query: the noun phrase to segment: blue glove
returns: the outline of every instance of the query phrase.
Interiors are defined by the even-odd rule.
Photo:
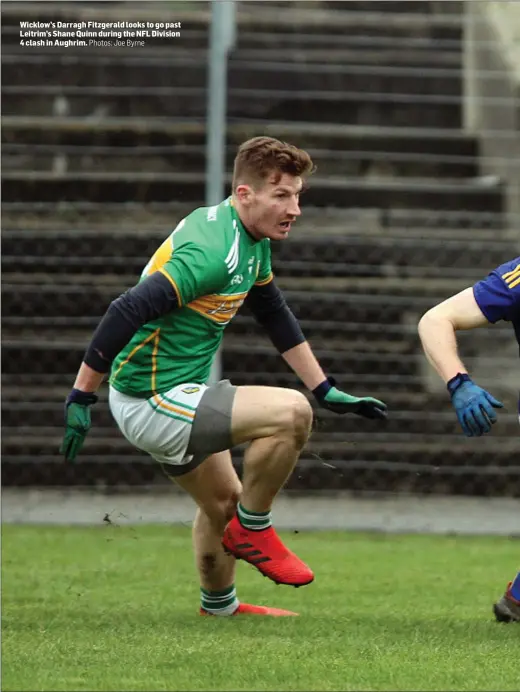
[[[503,404],[492,396],[488,392],[476,385],[466,373],[459,373],[446,384],[460,424],[465,435],[469,437],[481,435],[490,431],[497,418],[494,408],[503,408]]]
[[[329,378],[313,390],[314,395],[321,406],[337,414],[354,413],[363,417],[374,419],[386,419],[387,415],[387,406],[383,402],[371,397],[359,397],[352,396],[337,389],[333,378]]]

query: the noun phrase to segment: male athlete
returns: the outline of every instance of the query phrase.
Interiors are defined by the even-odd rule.
[[[253,386],[234,387],[227,379],[211,386],[205,385],[225,327],[245,302],[290,367],[322,406],[338,414],[353,413],[372,419],[386,418],[386,404],[370,397],[358,398],[336,389],[334,380],[326,377],[272,276],[269,242],[285,240],[300,212],[299,197],[304,181],[315,169],[307,152],[269,137],[258,137],[241,144],[235,160],[231,197],[216,206],[196,209],[181,222],[150,259],[138,284],[112,302],[94,333],[66,403],[66,429],[61,451],[70,462],[75,458],[91,425],[90,408],[105,374],[110,371],[109,403],[112,413],[123,434],[135,446],[167,466],[169,475],[193,497],[198,506],[193,528],[194,549],[201,582],[201,614],[229,616],[238,614],[297,615],[289,611],[239,603],[234,585],[235,559],[244,559],[276,583],[298,586],[309,584],[314,578],[312,570],[284,545],[271,525],[271,504],[294,467],[311,431],[312,409],[306,397],[294,389]],[[242,485],[232,465],[230,447],[250,442],[245,454]]]
[[[520,256],[493,269],[487,277],[429,310],[420,320],[418,330],[426,356],[446,384],[461,427],[466,437],[479,436],[490,431],[497,418],[494,408],[502,408],[503,404],[473,382],[458,355],[455,332],[484,326],[503,320],[511,322],[520,348]],[[502,622],[520,621],[520,571],[493,608],[496,619]],[[519,423],[520,419],[520,401],[519,397]]]

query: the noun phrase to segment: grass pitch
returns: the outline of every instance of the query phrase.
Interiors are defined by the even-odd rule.
[[[239,563],[237,584],[240,600],[297,610],[300,618],[201,618],[198,614],[198,586],[192,560],[190,529],[160,526],[43,527],[3,525],[2,533],[2,690],[520,690],[520,626],[496,624],[492,618],[491,606],[518,568],[520,542],[507,539],[331,533],[284,534],[285,541],[316,570],[316,582],[298,590],[272,584],[247,565]]]

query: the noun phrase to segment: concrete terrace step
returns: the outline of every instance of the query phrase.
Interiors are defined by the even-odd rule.
[[[318,441],[314,444],[312,436],[306,446],[304,454],[307,458],[316,453],[318,462],[349,461],[364,459],[394,463],[413,461],[419,469],[422,465],[434,464],[439,467],[457,465],[459,473],[463,473],[469,449],[471,449],[471,467],[490,467],[490,454],[493,459],[493,466],[510,467],[518,471],[518,462],[513,456],[517,446],[515,438],[491,436],[481,438],[477,450],[472,441],[459,434],[442,438],[434,436],[417,439],[412,435],[395,435],[395,441],[390,441],[391,435],[376,432],[377,422],[361,420],[358,424],[358,433],[350,433],[350,441],[346,440],[342,443]],[[47,427],[22,426],[2,432],[2,453],[8,456],[37,454],[56,455],[63,435],[63,426]],[[93,425],[86,440],[82,453],[89,456],[120,457],[131,451],[132,447],[113,424],[109,429]]]
[[[371,323],[340,319],[309,319],[302,313],[298,319],[307,339],[314,345],[325,346],[331,349],[358,350],[362,347],[369,351],[409,354],[420,351],[417,329],[418,313],[415,320],[403,318],[393,324],[382,324],[377,320]],[[40,314],[36,316],[4,316],[2,322],[4,338],[14,340],[70,340],[87,344],[99,322],[101,315],[88,317],[50,316],[46,317]],[[227,328],[224,338],[224,347],[233,341],[244,344],[248,338],[255,343],[264,342],[263,331],[245,306]],[[503,323],[498,325],[492,330],[482,330],[478,336],[479,348],[492,353],[497,340],[505,341],[511,337],[510,325]],[[464,332],[459,339],[461,347],[466,355],[474,351],[475,336]]]
[[[476,139],[459,129],[448,130],[440,128],[402,127],[381,127],[328,123],[325,129],[321,123],[252,120],[230,121],[227,131],[227,144],[235,148],[246,139],[259,135],[272,136],[295,141],[305,148],[328,151],[384,151],[388,153],[413,154],[447,154],[455,156],[474,156],[479,153]],[[65,144],[80,146],[96,144],[95,136],[103,134],[103,146],[165,146],[178,144],[205,145],[205,119],[147,118],[76,118],[72,117],[6,116],[2,119],[4,138],[10,142],[44,143],[43,133],[51,133]],[[492,133],[500,138],[501,132]]]
[[[443,294],[441,290],[435,295],[416,295],[405,292],[401,295],[389,294],[382,290],[380,294],[368,295],[363,291],[357,293],[350,291],[320,292],[318,301],[313,291],[301,290],[303,284],[299,282],[300,290],[285,289],[283,280],[279,284],[296,314],[307,319],[314,319],[335,321],[347,318],[353,322],[371,321],[381,324],[392,324],[406,314],[421,314],[435,303]],[[123,284],[96,284],[90,287],[78,284],[55,287],[43,284],[3,284],[2,289],[3,317],[52,317],[56,315],[62,317],[101,317],[111,302],[130,286]]]
[[[514,469],[470,467],[461,470],[457,465],[445,466],[442,470],[435,464],[417,464],[413,462],[375,461],[366,458],[352,461],[334,460],[334,464],[318,464],[315,458],[301,458],[295,471],[287,482],[286,489],[298,491],[348,490],[352,492],[366,492],[368,487],[373,492],[433,493],[466,495],[470,492],[477,495],[518,497],[520,492],[518,472]],[[81,461],[76,464],[65,464],[59,455],[31,455],[19,456],[3,455],[2,478],[3,486],[31,487],[82,486],[113,490],[127,490],[136,486],[158,488],[172,485],[162,468],[149,457],[128,450],[122,459],[112,460],[103,456],[81,454]],[[242,456],[233,454],[233,463],[240,475],[242,467]]]
[[[142,169],[169,172],[200,172],[205,166],[206,154],[203,145],[180,145],[127,147],[121,146],[32,144],[22,142],[18,143],[4,143],[2,149],[2,166],[4,171],[25,169],[53,172],[61,167],[64,171],[83,172],[100,170],[113,171],[127,170],[138,159]],[[471,155],[430,154],[426,153],[421,154],[362,150],[330,151],[319,149],[309,149],[309,153],[315,161],[319,161],[319,170],[331,175],[359,176],[390,175],[405,178],[478,179],[479,164],[485,163]],[[232,170],[236,149],[228,146],[226,153],[226,169]]]
[[[406,347],[400,350],[367,349],[360,340],[352,348],[347,340],[340,350],[330,347],[318,338],[314,350],[325,371],[331,373],[341,373],[344,377],[388,376],[420,379],[419,367],[422,363],[418,355],[418,342],[411,339]],[[59,374],[66,375],[75,371],[79,366],[91,334],[85,334],[85,338],[66,336],[57,331],[53,338],[41,338],[35,339],[35,335],[3,339],[3,372],[12,375],[29,374]],[[270,343],[260,337],[257,339],[227,338],[222,355],[222,367],[225,372],[249,372],[257,374],[264,373],[270,378],[275,374],[282,374],[287,371],[288,367]],[[510,357],[494,358],[479,358],[479,364],[483,365],[488,360],[490,366],[508,368]],[[464,358],[468,368],[474,364],[475,358],[468,355]]]
[[[294,120],[312,122],[330,122],[356,125],[429,127],[451,129],[461,127],[462,101],[460,96],[440,93],[412,95],[401,89],[366,92],[353,89],[343,90],[302,88],[290,91],[276,88],[251,88],[247,87],[229,88],[227,99],[227,116],[232,119]],[[14,116],[24,113],[48,117],[57,113],[65,113],[71,117],[153,117],[204,118],[207,102],[206,85],[177,87],[162,86],[150,87],[70,86],[52,85],[43,87],[18,84],[2,88],[4,116]]]
[[[278,9],[292,9],[294,13],[311,10],[327,11],[336,11],[341,10],[351,12],[356,12],[362,14],[378,12],[388,17],[415,16],[420,16],[428,18],[433,18],[439,15],[445,18],[453,17],[459,19],[463,6],[461,0],[452,2],[448,5],[442,2],[440,3],[436,0],[394,0],[390,3],[386,0],[320,0],[311,4],[306,0],[270,0],[269,6]],[[242,0],[246,4],[249,11],[256,9],[259,13],[265,5],[264,0]]]
[[[457,419],[452,409],[445,403],[429,399],[422,409],[413,408],[409,401],[404,401],[405,409],[400,407],[399,398],[391,394],[383,400],[389,405],[390,416],[382,431],[374,424],[363,425],[357,416],[339,416],[319,408],[309,397],[314,409],[314,425],[311,439],[314,447],[329,452],[366,442],[363,431],[368,425],[373,433],[370,441],[382,444],[429,443],[434,447],[439,444],[438,436],[453,436],[457,441],[461,434]],[[2,404],[2,430],[14,446],[14,438],[41,437],[41,429],[60,429],[63,424],[63,405],[69,390],[64,388],[58,399],[42,392],[42,399],[31,389],[16,394],[14,398],[4,396]],[[119,438],[118,432],[105,397],[98,402],[93,410],[93,419],[97,436]],[[501,441],[508,437],[514,439],[517,435],[518,421],[513,408],[499,412],[499,421],[493,429],[493,438]]]
[[[406,388],[407,381],[402,388],[395,386],[391,379],[381,378],[377,381],[362,378],[357,383],[347,375],[339,373],[338,378],[339,385],[349,391],[360,395],[368,393],[388,403],[391,410],[391,426],[401,426],[406,422],[415,426],[414,430],[427,435],[430,429],[426,423],[431,420],[436,427],[449,426],[455,420],[454,413],[448,398],[442,393],[436,396],[425,392]],[[3,424],[8,428],[12,417],[22,412],[37,416],[39,412],[60,410],[59,426],[63,422],[63,403],[69,392],[75,373],[65,376],[46,373],[39,375],[23,373],[19,375],[2,374],[2,388]],[[316,424],[313,437],[318,433],[326,436],[329,432],[344,431],[348,421],[349,428],[354,432],[359,421],[357,417],[342,417],[318,407],[310,393],[295,376],[291,375],[290,380],[283,376],[272,379],[271,386],[290,387],[302,392],[309,399],[315,410],[315,415],[320,422]],[[500,429],[505,433],[506,426],[515,438],[517,432],[515,410],[516,401],[510,396],[503,397],[506,407],[500,414]],[[96,409],[101,417],[108,415],[108,387],[105,383],[99,391],[99,401]],[[102,427],[105,418],[101,418],[97,420]],[[250,373],[251,377],[261,377],[261,374]],[[425,423],[422,431],[416,426]],[[112,419],[105,425],[113,425]],[[243,384],[242,379],[235,384]],[[455,434],[460,434],[457,428]],[[512,421],[513,427],[509,427]]]
[[[403,45],[400,37],[384,38],[368,36],[356,37],[339,34],[305,35],[285,33],[245,32],[238,36],[237,44],[230,54],[230,59],[233,63],[250,62],[276,62],[282,54],[284,62],[299,64],[377,65],[396,68],[403,67],[431,69],[442,68],[460,69],[462,58],[462,41],[441,42],[441,46],[424,39],[420,42]],[[180,42],[169,41],[167,52],[157,41],[139,49],[140,57],[148,61],[172,60],[181,57],[188,47],[192,58],[206,61],[208,57],[208,39],[204,31],[186,31],[186,37]],[[27,51],[19,43],[20,26],[2,32],[3,37],[16,39],[13,43],[5,43],[3,54],[8,64],[14,64],[14,56],[21,56],[25,65],[36,65],[40,60],[27,58]],[[71,46],[65,51],[56,50],[51,53],[44,47],[33,46],[31,56],[43,57],[45,63],[53,62],[58,65],[85,54],[85,51]],[[114,66],[132,57],[105,47],[90,47],[89,52],[92,56],[90,64],[97,64],[100,60]],[[30,69],[20,84],[30,84]]]
[[[367,264],[363,265],[344,263],[286,261],[280,262],[274,260],[273,265],[277,285],[283,290],[320,293],[327,292],[392,296],[413,295],[434,299],[441,295],[450,295],[475,282],[482,276],[482,270],[476,267],[468,270],[453,268],[443,276],[434,276],[435,272],[432,267],[415,265],[412,277],[406,269],[400,270],[390,265],[379,267]],[[53,265],[34,257],[21,259],[33,261],[28,262],[12,257],[2,257],[3,279],[7,295],[19,285],[25,291],[30,291],[27,287],[56,286],[56,290],[66,290],[66,286],[82,286],[88,288],[94,284],[105,290],[123,291],[136,284],[143,267],[143,258],[135,258],[133,262],[123,258],[118,262],[108,258],[99,258],[98,272],[88,258],[78,257],[76,273],[70,274],[75,264],[67,263],[65,267],[60,265],[60,258],[56,257]],[[105,274],[110,264],[111,275]],[[16,268],[17,273],[12,273],[11,268]],[[132,267],[136,270],[129,274]]]
[[[442,68],[451,68],[460,69],[462,60],[462,41],[455,49],[439,51],[432,43],[429,47],[404,46],[398,39],[394,39],[394,45],[379,45],[376,36],[370,44],[370,37],[366,37],[362,44],[350,44],[350,35],[329,36],[325,35],[319,37],[321,45],[316,45],[316,41],[308,45],[304,45],[304,39],[298,37],[300,45],[294,45],[294,34],[291,41],[287,40],[290,35],[270,35],[270,46],[258,45],[260,36],[256,35],[254,42],[251,42],[250,34],[239,36],[238,44],[231,54],[232,60],[239,62],[262,61],[275,63],[282,53],[284,62],[311,64],[376,65],[390,67],[423,67],[427,73],[429,69]]]
[[[22,400],[35,402],[42,401],[63,401],[69,391],[77,368],[66,375],[43,372],[38,374],[26,373],[10,374],[3,372],[1,379],[5,402]],[[401,409],[411,408],[417,410],[429,405],[430,398],[409,378],[405,378],[401,381],[395,376],[384,377],[370,376],[359,380],[346,374],[340,377],[341,385],[349,391],[361,391],[361,388],[384,401],[392,397],[397,407]],[[226,375],[236,384],[266,384],[270,377],[271,386],[289,387],[304,391],[301,382],[289,371],[280,374],[258,373],[237,373],[230,370]],[[103,385],[100,390],[101,401],[106,401],[108,394],[107,386]]]
[[[501,263],[514,254],[512,242],[501,241],[485,230],[480,236],[463,232],[448,238],[443,234],[428,233],[426,237],[409,237],[406,231],[371,234],[363,232],[331,235],[326,231],[318,234],[312,229],[328,226],[327,217],[318,217],[313,225],[310,220],[297,222],[286,242],[273,244],[272,250],[273,262],[277,267],[277,273],[284,274],[286,263],[289,270],[293,261],[297,272],[307,267],[310,273],[316,265],[320,274],[348,278],[355,276],[380,276],[387,279],[469,279],[478,276],[479,268]],[[124,273],[129,277],[140,272],[148,259],[173,229],[179,218],[167,229],[153,231],[124,228],[124,244],[113,242],[119,235],[97,230],[22,231],[4,229],[2,236],[2,264],[4,271],[13,275],[13,279],[30,282],[27,271],[45,274],[56,270],[56,265],[62,258],[61,273],[76,276],[79,264],[84,262],[85,273],[95,273],[91,267],[102,269],[108,277]],[[434,253],[436,260],[435,265],[430,261]],[[303,227],[307,222],[311,227],[305,231]]]
[[[394,0],[390,3],[385,0],[348,0],[344,5],[351,12],[358,12],[364,15],[367,11],[372,12],[384,13],[387,16],[418,15],[430,18],[434,18],[439,14],[445,17],[453,16],[458,18],[462,11],[461,2],[451,2],[449,6],[444,5],[440,11],[439,4],[433,0]],[[333,10],[338,7],[337,0],[323,0],[321,4],[322,7]],[[299,5],[303,11],[306,6],[306,0],[296,0],[295,5]],[[288,5],[292,4],[292,0],[282,0],[281,5]],[[252,0],[261,6],[262,0]]]
[[[324,459],[343,458],[353,452],[373,457],[375,450],[383,449],[388,453],[398,449],[404,453],[415,452],[420,447],[432,454],[449,448],[453,456],[467,454],[471,443],[463,438],[457,419],[453,411],[437,412],[423,412],[400,411],[395,408],[393,400],[389,398],[390,417],[383,427],[374,422],[364,421],[355,416],[337,416],[324,418],[322,409],[315,409],[314,429],[305,452],[317,454]],[[63,402],[30,402],[9,402],[9,406],[2,407],[2,447],[13,453],[21,451],[28,446],[44,448],[48,446],[48,438],[58,438],[63,429]],[[98,403],[93,411],[94,425],[89,436],[94,444],[109,445],[117,454],[125,444],[106,403]],[[485,453],[489,454],[491,448],[500,456],[514,450],[518,422],[513,412],[501,412],[492,434],[493,443],[487,444],[484,450],[480,450],[480,464],[485,464]],[[516,459],[510,459],[508,466],[517,466]],[[472,449],[471,464],[476,461]]]
[[[336,317],[332,305],[327,301],[332,296],[349,296],[352,305],[344,307],[344,312],[352,322],[355,314],[359,319],[374,319],[379,323],[389,324],[389,318],[397,319],[399,314],[406,315],[422,314],[429,307],[475,283],[480,277],[475,269],[473,276],[465,279],[452,280],[418,279],[338,278],[317,277],[310,271],[307,277],[278,276],[275,282],[287,297],[293,296],[292,305],[302,319],[307,316],[311,319],[310,328],[317,318],[319,308],[324,310],[321,322],[329,321],[336,323],[343,318]],[[112,300],[137,283],[137,275],[127,277],[125,281],[104,282],[83,274],[84,281],[67,281],[56,284],[52,275],[46,276],[44,280],[28,284],[27,280],[14,282],[4,272],[3,303],[3,326],[35,328],[45,320],[63,319],[69,327],[81,326],[83,320],[93,320],[100,316]],[[94,299],[98,300],[93,313],[86,303]],[[245,305],[240,313],[250,315]],[[402,305],[403,299],[408,301],[408,309]],[[313,300],[319,302],[317,309],[312,306]],[[365,301],[364,296],[371,296],[372,300]]]
[[[407,355],[413,352],[418,345],[417,331],[412,325],[408,326],[400,324],[389,326],[388,330],[381,329],[381,325],[364,325],[360,323],[308,320],[304,316],[300,323],[313,347],[341,354],[345,352],[356,351]],[[99,322],[99,318],[91,318],[91,325],[85,325],[86,318],[79,318],[76,324],[74,318],[46,319],[39,317],[34,322],[29,318],[4,318],[2,326],[3,339],[5,343],[34,343],[41,344],[42,349],[61,343],[85,345],[90,339],[94,329]],[[234,318],[232,327],[227,328],[224,338],[224,348],[246,350],[250,348],[269,352],[273,347],[271,341],[249,313],[245,312]]]
[[[318,229],[326,228],[328,237],[340,238],[361,235],[367,238],[382,237],[393,238],[397,244],[403,239],[414,240],[446,240],[473,241],[489,247],[502,244],[506,253],[507,238],[516,240],[516,235],[503,226],[504,220],[500,214],[488,212],[451,211],[430,209],[414,210],[400,209],[356,208],[315,207],[306,203],[302,197],[303,215],[298,221],[293,239],[306,240],[310,237],[315,237]],[[154,235],[165,238],[180,220],[195,209],[192,204],[175,201],[141,204],[135,202],[119,203],[80,202],[68,203],[36,202],[10,202],[2,201],[2,221],[4,232],[15,230],[20,237],[25,237],[26,233],[45,236],[49,232],[74,234],[125,235]]]
[[[294,5],[283,8],[263,5],[261,11],[245,4],[238,6],[238,43],[230,58],[229,81],[230,88],[229,111],[231,117],[262,117],[268,120],[303,118],[318,121],[389,123],[406,125],[413,123],[441,127],[460,126],[462,21],[455,13],[423,12],[384,12],[388,6],[366,5],[364,11],[348,11],[355,5],[339,4],[332,8],[294,10]],[[171,84],[171,70],[176,70],[176,83],[187,88],[200,87],[199,95],[181,99],[148,96],[132,103],[97,103],[102,111],[117,115],[124,111],[141,118],[150,114],[197,116],[206,105],[203,96],[207,74],[206,38],[209,14],[207,7],[201,11],[176,9],[176,16],[184,16],[186,26],[178,42],[166,41],[150,50],[143,48],[137,56],[114,52],[108,54],[102,49],[77,52],[71,47],[63,55],[32,52],[29,56],[18,44],[8,42],[19,29],[20,11],[4,21],[4,41],[11,53],[4,51],[4,83],[18,88],[27,83],[64,85],[86,87],[93,84],[165,88]],[[293,90],[333,90],[339,87],[342,95],[327,109],[328,99],[308,94],[304,97]],[[93,17],[79,7],[66,9],[62,7],[52,17]],[[4,99],[4,112],[17,112],[28,103]],[[284,97],[263,97],[257,89],[270,90],[275,82]],[[41,98],[31,106],[45,113],[52,105]],[[71,106],[73,114],[84,113],[89,106],[85,102]],[[51,18],[48,9],[40,8],[35,16]],[[249,89],[251,94],[239,96],[234,87]],[[151,7],[148,1],[146,19]],[[427,97],[438,101],[428,103]]]
[[[51,340],[28,338],[3,339],[3,370],[6,374],[39,373],[68,374],[78,368],[89,339],[79,340],[61,339],[57,333],[56,338]],[[362,375],[360,374],[390,373],[398,375],[413,375],[416,370],[415,359],[403,359],[399,354],[371,352],[361,346],[358,351],[350,350],[337,351],[324,347],[315,349],[316,354],[326,371]],[[256,345],[237,343],[229,340],[222,354],[222,367],[226,371],[236,368],[238,362],[244,370],[255,371],[262,370],[269,373],[279,373],[287,370],[287,366],[270,344]]]
[[[421,154],[454,156],[472,158],[475,153],[476,141],[460,132],[438,129],[357,127],[331,124],[325,128],[309,123],[266,123],[254,121],[230,124],[229,144],[235,146],[246,137],[263,134],[299,139],[308,149],[350,151],[374,150],[383,164],[382,152],[394,152],[397,159],[412,155],[417,163]],[[464,208],[474,210],[476,205],[490,212],[500,212],[500,191],[486,181],[468,180],[454,184],[423,180],[360,177],[351,179],[337,175],[330,178],[315,178],[306,200],[306,204],[337,205],[341,195],[341,206],[408,206],[452,210]],[[198,204],[203,201],[203,177],[201,173],[161,172],[136,174],[116,172],[98,173],[81,172],[59,176],[43,172],[28,173],[23,170],[5,172],[6,184],[4,199],[30,198],[42,200],[60,195],[78,201],[101,193],[101,187],[106,184],[123,200],[149,202],[152,194],[156,200],[169,200],[175,197]],[[2,123],[10,141],[41,142],[45,131],[57,131],[63,144],[95,142],[98,136],[108,137],[111,143],[128,147],[139,142],[139,137],[147,136],[147,141],[161,146],[203,144],[204,126],[203,122],[160,119],[107,119],[95,122],[80,118],[5,118]],[[372,169],[368,152],[364,159],[360,158],[353,172],[368,173]],[[344,156],[335,161],[335,170],[350,170]],[[322,163],[319,156],[315,161],[326,176],[327,156]],[[399,173],[399,161],[395,170]]]
[[[232,59],[229,64],[229,87],[270,88],[286,89],[290,91],[296,89],[338,89],[347,91],[370,92],[395,92],[417,95],[436,94],[440,93],[446,96],[460,96],[462,92],[462,70],[456,67],[419,67],[373,64],[318,63],[302,62],[261,61]],[[194,80],[199,79],[195,67],[192,72]],[[499,73],[489,75],[489,79],[498,79]]]
[[[228,83],[230,88],[294,90],[338,90],[366,93],[374,92],[403,93],[411,95],[441,95],[462,97],[462,70],[456,67],[433,67],[387,66],[371,64],[316,63],[241,59],[230,57],[228,71]],[[164,87],[170,85],[172,71],[176,72],[176,85],[180,87],[204,87],[207,79],[207,55],[190,52],[153,58],[120,53],[117,61],[112,57],[83,53],[77,56],[76,65],[72,55],[62,62],[46,53],[39,56],[29,55],[25,52],[3,56],[3,83],[7,86],[21,83],[88,86],[97,83],[101,85]],[[486,76],[490,81],[499,79],[500,73],[491,72]]]
[[[245,2],[239,15],[239,33],[248,30],[264,31],[268,29],[273,33],[294,33],[305,37],[311,35],[331,36],[346,35],[355,38],[405,39],[425,42],[448,41],[455,45],[461,41],[463,24],[461,15],[440,12],[428,15],[409,13],[371,11],[375,6],[370,3],[365,6],[364,11],[350,11],[351,2],[335,3],[328,8],[296,10],[292,3],[287,10],[279,9],[269,12],[263,3],[262,11],[246,12],[250,5]]]
[[[13,201],[97,201],[109,196],[112,201],[167,201],[176,198],[202,206],[205,196],[205,173],[198,173],[125,171],[109,172],[102,171],[88,172],[51,173],[43,171],[10,170],[3,173],[4,200]],[[503,192],[501,183],[497,181],[490,185],[475,180],[449,181],[385,178],[366,179],[315,175],[305,196],[308,203],[317,206],[359,206],[372,207],[377,203],[384,208],[412,208],[417,209],[434,208],[448,210],[487,211],[499,213],[503,205]],[[231,181],[231,175],[226,175],[227,186]]]
[[[288,31],[269,31],[264,26],[254,31],[242,27],[238,34],[234,51],[237,52],[245,49],[264,50],[267,55],[273,50],[282,51],[299,49],[305,59],[308,50],[312,55],[316,51],[339,51],[347,50],[353,55],[370,56],[374,54],[385,54],[400,63],[406,61],[423,60],[427,55],[432,61],[444,64],[457,64],[463,50],[463,44],[460,33],[455,30],[451,35],[433,37],[432,32],[416,32],[407,28],[406,45],[403,45],[403,36],[391,29],[384,34],[372,25],[361,28],[358,32],[341,30],[338,34],[327,31],[312,33],[305,28],[296,33]]]

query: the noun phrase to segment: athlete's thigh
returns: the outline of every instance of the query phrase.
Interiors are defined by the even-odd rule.
[[[228,450],[209,455],[199,466],[185,474],[174,478],[175,482],[190,494],[198,505],[203,508],[207,508],[216,502],[223,502],[235,497],[237,502],[241,492],[241,484],[232,463],[230,451]]]
[[[299,417],[312,423],[312,409],[306,397],[297,390],[284,388],[261,386],[238,386],[233,403],[231,422],[231,433],[233,444],[237,445],[254,439],[272,436],[294,425],[295,418]]]

